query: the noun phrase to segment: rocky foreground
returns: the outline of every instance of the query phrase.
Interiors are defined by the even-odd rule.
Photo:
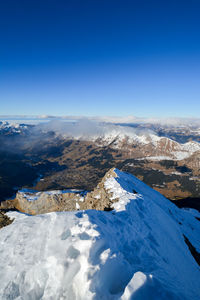
[[[12,220],[4,213],[0,211],[0,229],[12,223]]]
[[[142,300],[140,299],[160,300],[165,299],[198,300],[200,293],[200,224],[199,220],[200,214],[194,210],[180,209],[156,191],[147,186],[135,177],[112,168],[106,175],[94,191],[86,195],[83,199],[77,198],[73,200],[79,211],[54,212],[32,216],[17,212],[9,212],[6,216],[15,221],[0,230],[1,253],[0,258],[0,299],[56,299],[78,300],[85,299],[121,299],[126,300],[131,299]],[[29,203],[40,203],[40,194]]]
[[[16,195],[15,199],[5,201],[0,203],[0,209],[15,209],[21,212],[33,215],[46,213],[56,211],[68,211],[88,209],[105,210],[112,210],[112,205],[114,201],[112,198],[112,193],[105,189],[105,185],[104,184],[107,179],[111,177],[115,177],[116,175],[113,167],[109,172],[108,171],[101,181],[93,191],[88,193],[84,196],[85,193],[80,191],[74,190],[53,191],[41,192],[26,189],[19,191]]]

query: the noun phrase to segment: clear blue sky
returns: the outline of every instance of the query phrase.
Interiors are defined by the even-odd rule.
[[[200,117],[200,0],[181,1],[171,0],[162,1],[140,0],[136,1],[82,0],[64,0],[7,0],[0,2],[0,114],[19,114],[84,115],[127,115],[164,117],[168,116],[189,117]]]

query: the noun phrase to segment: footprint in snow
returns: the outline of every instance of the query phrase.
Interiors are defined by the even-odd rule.
[[[71,231],[68,229],[62,233],[61,236],[61,240],[65,240],[71,236]]]

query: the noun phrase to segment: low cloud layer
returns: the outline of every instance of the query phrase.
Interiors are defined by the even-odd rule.
[[[0,120],[19,123],[32,123],[30,124],[44,123],[50,121],[79,121],[82,125],[87,127],[87,121],[93,121],[99,123],[105,122],[107,123],[130,124],[157,124],[171,126],[200,126],[200,118],[175,118],[171,117],[167,118],[147,118],[131,116],[126,116],[122,117],[116,116],[95,116],[91,117],[77,116],[52,116],[48,115],[32,116],[25,115],[21,116],[15,116],[3,115],[5,116],[0,116]],[[85,119],[85,124],[83,123]]]
[[[105,138],[121,136],[121,137],[126,136],[132,137],[144,135],[147,136],[150,134],[156,135],[156,133],[149,129],[145,128],[135,128],[127,126],[116,125],[111,123],[99,122],[85,118],[74,121],[52,120],[52,121],[38,125],[41,130],[49,131],[53,131],[66,137],[73,137],[73,138],[90,140],[97,139],[102,137]]]

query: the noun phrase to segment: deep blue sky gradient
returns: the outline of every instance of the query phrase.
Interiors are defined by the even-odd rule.
[[[69,1],[51,0],[8,0],[0,1],[0,114],[99,115],[132,115],[148,117],[174,116],[183,117],[200,117],[200,1],[196,0],[184,1],[161,1],[141,0],[135,1],[73,0]]]

